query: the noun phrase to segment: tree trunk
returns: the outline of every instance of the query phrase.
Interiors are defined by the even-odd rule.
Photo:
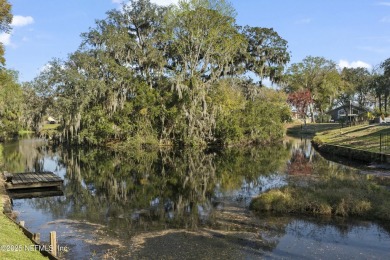
[[[314,111],[312,103],[310,106],[311,123],[315,123],[314,115]]]

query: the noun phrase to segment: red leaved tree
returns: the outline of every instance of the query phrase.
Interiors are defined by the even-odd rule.
[[[306,118],[308,110],[313,101],[310,90],[300,90],[291,93],[288,95],[287,102],[291,105],[295,107],[299,116],[304,118],[304,122],[306,126]]]
[[[300,150],[297,150],[293,152],[292,156],[288,165],[287,171],[289,175],[308,175],[312,174],[313,168],[313,166],[309,159],[305,156],[304,152]]]

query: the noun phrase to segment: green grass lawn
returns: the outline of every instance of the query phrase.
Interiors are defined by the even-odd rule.
[[[3,184],[1,179],[0,182],[0,259],[12,259],[23,260],[48,259],[39,252],[29,249],[33,244],[23,233],[21,229],[14,223],[3,214],[3,199],[2,195],[5,193]]]
[[[58,133],[58,129],[60,125],[61,124],[44,124],[41,129],[40,132],[42,134],[46,134],[50,135]],[[35,132],[31,130],[27,130],[23,129],[18,132],[19,136],[27,135],[30,134],[34,134]]]
[[[322,132],[317,134],[314,139],[315,142],[321,144],[325,143],[328,144],[345,146],[357,149],[360,149],[372,152],[390,153],[390,125],[367,125],[363,125],[355,126],[332,130]],[[382,134],[382,147],[380,147],[380,142],[381,136]]]
[[[59,124],[45,124],[44,126],[43,124],[42,130],[55,130],[61,125]]]
[[[299,123],[294,123],[286,125],[288,135],[314,135],[317,133],[322,133],[322,132],[340,128],[340,124],[338,123],[307,123],[306,125]]]
[[[60,124],[44,124],[40,130],[39,134],[42,136],[51,136],[59,134],[59,130]]]

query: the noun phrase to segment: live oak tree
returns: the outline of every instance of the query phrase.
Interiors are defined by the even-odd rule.
[[[13,70],[9,70],[5,68],[4,47],[2,43],[0,43],[0,140],[2,140],[17,135],[21,127],[22,107],[24,103],[23,100],[23,94],[20,86],[18,83],[18,73]],[[11,29],[10,25],[13,17],[11,11],[11,6],[7,0],[0,0],[0,33],[9,33]]]
[[[252,72],[260,78],[260,82],[266,78],[275,83],[281,83],[283,79],[284,67],[290,60],[290,54],[287,49],[288,48],[287,41],[278,35],[278,33],[271,28],[265,28],[245,26],[242,31],[242,33],[245,37],[247,44],[246,52],[242,56],[241,62],[244,63],[245,72]]]
[[[339,105],[346,106],[350,104],[350,102],[357,101],[360,107],[363,108],[367,106],[369,101],[370,91],[369,82],[371,76],[369,72],[366,68],[343,68],[341,72],[342,86],[342,90],[338,96],[337,101]],[[348,111],[345,112],[349,113]]]
[[[286,118],[286,97],[242,79],[246,73],[253,72],[262,79],[269,78],[274,82],[280,81],[284,65],[290,60],[286,41],[271,29],[246,27],[242,30],[235,23],[233,6],[222,0],[198,0],[180,1],[178,6],[163,7],[153,4],[148,0],[132,0],[122,6],[121,10],[108,11],[106,19],[97,21],[95,27],[83,34],[81,47],[64,61],[53,60],[50,64],[49,69],[36,78],[37,89],[49,103],[48,107],[59,107],[62,129],[61,140],[73,143],[103,144],[112,141],[133,144],[153,144],[195,146],[213,143],[246,142],[268,142],[281,136],[283,130],[281,124]]]
[[[16,71],[1,69],[0,72],[0,142],[6,139],[17,135],[20,129],[21,125],[22,107],[24,102],[23,101],[23,94],[19,84],[18,83],[18,75]]]
[[[390,58],[388,58],[380,64],[380,68],[383,70],[383,74],[378,78],[377,85],[379,97],[379,103],[380,107],[382,106],[380,98],[382,97],[384,109],[385,113],[388,113],[388,108],[387,110],[388,104],[388,100],[390,96]]]
[[[210,91],[228,68],[232,65],[234,56],[244,44],[244,37],[236,30],[234,18],[230,16],[231,7],[222,1],[216,6],[217,1],[197,1],[179,2],[178,9],[172,11],[171,16],[168,17],[172,44],[170,46],[170,59],[168,60],[173,76],[174,89],[178,96],[181,111],[180,126],[181,139],[186,143],[198,143],[204,141],[208,142],[213,141],[213,129],[216,123],[217,108],[212,106],[207,97]]]
[[[309,111],[313,123],[314,121],[314,114],[316,110],[322,114],[333,102],[333,100],[339,92],[340,88],[340,76],[337,70],[336,65],[333,61],[320,57],[307,56],[301,62],[292,64],[287,70],[284,80],[284,88],[287,93],[291,93],[304,90],[310,91],[311,97],[313,104]]]
[[[355,68],[354,70],[354,74],[353,81],[355,86],[356,92],[356,96],[358,103],[360,107],[366,107],[372,103],[372,97],[370,94],[369,81],[371,77],[371,75],[367,68]]]

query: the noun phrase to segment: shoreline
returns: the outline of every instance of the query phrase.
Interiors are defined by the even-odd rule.
[[[351,175],[341,176],[334,174],[327,177],[319,175],[314,179],[308,179],[304,186],[294,183],[288,185],[281,188],[270,190],[254,198],[251,203],[251,209],[256,212],[264,212],[276,214],[291,214],[317,216],[348,217],[357,217],[365,220],[378,221],[389,221],[390,205],[385,201],[389,194],[389,176],[378,173],[371,174],[366,172],[367,176],[357,175]],[[363,163],[370,163],[370,169],[389,169],[390,155],[382,153],[327,143],[318,137],[311,140],[313,147],[320,153],[322,152],[329,156],[342,157],[351,162],[356,161]],[[333,131],[323,131],[325,134]]]
[[[368,163],[386,163],[386,164],[390,163],[390,155],[388,154],[373,152],[365,150],[339,145],[327,144],[328,143],[319,144],[312,140],[313,146],[319,151],[328,154],[336,154],[342,157],[354,160],[356,160]]]
[[[45,251],[45,252],[39,250],[41,245],[30,239],[26,236],[26,232],[30,232],[24,228],[13,219],[17,217],[12,210],[11,198],[7,195],[5,187],[5,182],[3,178],[3,173],[0,173],[0,223],[2,227],[2,231],[0,234],[0,259],[37,259],[59,259],[52,256],[49,252]]]
[[[382,135],[385,134],[386,136],[390,133],[388,129],[381,125],[358,125],[338,130],[334,129],[329,131],[319,132],[312,138],[312,143],[315,149],[325,154],[334,155],[353,160],[374,164],[383,164],[387,169],[390,165],[390,154],[382,149],[381,150],[382,142]],[[384,146],[388,145],[387,138],[383,145]]]

